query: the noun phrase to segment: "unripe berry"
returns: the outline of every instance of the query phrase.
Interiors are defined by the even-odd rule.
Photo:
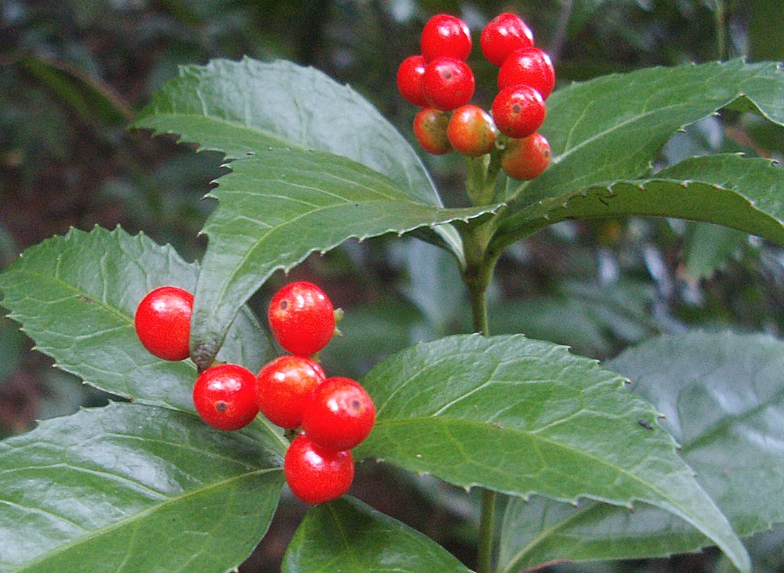
[[[414,118],[413,127],[415,136],[421,147],[427,152],[436,155],[443,155],[452,150],[447,135],[447,131],[449,119],[449,113],[430,107],[425,107],[418,112]]]
[[[301,434],[292,441],[285,455],[283,467],[285,479],[293,493],[301,500],[307,503],[316,504],[327,502],[339,498],[349,490],[354,477],[354,461],[351,451],[337,451],[324,448],[315,443],[305,434]]]
[[[137,307],[134,318],[135,331],[142,345],[152,354],[161,359],[172,361],[179,361],[189,357],[190,323],[194,298],[192,294],[180,288],[172,286],[163,286],[150,291],[142,300]]]
[[[426,64],[425,59],[420,55],[413,55],[403,60],[398,69],[397,76],[397,84],[399,91],[405,100],[414,105],[421,107],[427,106],[427,102],[424,98],[422,87],[422,79],[424,75]]]
[[[492,104],[492,115],[498,129],[504,134],[513,138],[524,138],[536,132],[541,126],[545,119],[546,111],[544,101],[538,91],[533,87],[520,84],[508,87],[499,92]]]
[[[496,126],[491,116],[484,109],[468,104],[455,110],[447,125],[447,135],[449,142],[454,150],[466,156],[475,157],[488,153],[493,149],[498,133]]]
[[[501,155],[501,163],[502,169],[509,177],[519,180],[528,180],[536,178],[544,172],[550,162],[551,154],[550,145],[546,138],[539,133],[535,133],[530,136],[522,139],[509,139]]]
[[[549,55],[540,49],[532,47],[517,50],[508,56],[499,70],[498,81],[499,90],[518,84],[524,84],[535,88],[545,100],[552,93],[555,83],[555,72]]]
[[[511,13],[502,13],[491,20],[484,28],[480,37],[480,48],[487,59],[496,66],[500,67],[509,54],[518,49],[534,46],[533,34],[530,29],[520,17]]]
[[[422,83],[424,99],[433,107],[443,111],[450,111],[468,103],[473,95],[475,87],[475,81],[473,73],[465,62],[448,56],[442,56],[430,61],[425,70]]]
[[[447,56],[461,60],[466,60],[470,54],[472,46],[472,40],[469,28],[461,19],[447,14],[438,14],[429,19],[423,28],[421,36],[421,52],[427,62],[442,56]]]

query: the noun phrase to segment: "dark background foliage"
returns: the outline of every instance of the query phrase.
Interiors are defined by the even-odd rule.
[[[418,35],[425,20],[438,11],[462,15],[476,35],[493,15],[511,9],[526,18],[536,35],[536,43],[553,55],[560,84],[643,67],[744,57],[750,60],[784,60],[784,12],[770,0],[532,0],[527,2],[407,0],[62,0],[0,0],[0,267],[25,248],[72,227],[117,226],[172,244],[187,259],[199,259],[205,243],[198,234],[214,203],[201,198],[221,174],[221,157],[166,138],[127,130],[126,125],[180,64],[205,63],[212,58],[288,59],[320,69],[361,92],[408,136],[414,110],[398,96],[393,78],[399,61],[418,50]],[[575,352],[602,359],[656,333],[725,328],[781,334],[784,327],[784,254],[780,249],[733,231],[685,222],[634,218],[557,226],[513,247],[501,262],[492,294],[492,327],[495,332],[519,332],[571,346]],[[325,256],[313,256],[287,278],[277,275],[253,301],[261,314],[270,291],[291,278],[316,279],[349,314],[343,325],[344,337],[333,344],[324,358],[332,372],[358,376],[380,358],[415,341],[469,329],[460,279],[449,257],[415,240],[383,239],[348,243]],[[364,469],[353,494],[425,532],[471,565],[477,512],[473,499],[438,482],[378,465]],[[70,413],[82,405],[101,404],[106,398],[53,368],[6,319],[0,322],[0,437],[30,430],[38,419]],[[781,129],[727,113],[689,127],[668,144],[654,170],[692,155],[723,150],[778,158],[784,150]],[[274,571],[304,508],[290,500],[282,505],[269,533],[242,571]],[[582,571],[723,571],[727,564],[711,553],[670,560],[559,568]],[[460,203],[462,166],[457,157],[425,157],[447,203]],[[489,106],[495,83],[495,70],[475,54],[472,61],[477,77],[477,102]],[[768,559],[769,571],[781,571],[781,535],[770,534],[752,542],[752,550]]]

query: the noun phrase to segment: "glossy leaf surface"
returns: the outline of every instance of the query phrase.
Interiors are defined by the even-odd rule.
[[[441,205],[440,199],[418,155],[398,131],[366,100],[351,88],[339,84],[318,70],[283,61],[265,63],[244,57],[239,63],[217,58],[205,66],[182,66],[178,76],[155,95],[150,105],[137,116],[135,127],[152,129],[159,133],[178,133],[183,141],[198,143],[200,147],[225,153],[229,159],[237,159],[269,149],[315,149],[349,158],[387,176],[414,199],[433,205]]]
[[[541,132],[549,139],[553,156],[548,170],[540,177],[526,184],[513,183],[511,190],[522,198],[533,200],[559,196],[574,190],[607,181],[649,176],[652,163],[664,145],[678,130],[727,106],[756,111],[773,122],[784,124],[784,108],[781,103],[784,92],[784,73],[776,63],[748,64],[739,59],[726,62],[714,62],[697,65],[647,68],[626,74],[613,74],[557,90],[548,100],[548,115]]]
[[[219,205],[204,229],[210,238],[197,290],[192,328],[196,346],[194,357],[199,363],[209,363],[237,309],[278,269],[290,269],[314,251],[326,251],[353,237],[366,238],[393,231],[399,233],[481,214],[484,209],[447,209],[414,201],[387,178],[355,162],[323,152],[274,149],[259,152],[256,156],[232,163],[233,171],[221,180],[221,185],[212,195],[219,199]]]
[[[740,60],[665,68],[649,68],[629,73],[606,76],[558,90],[548,100],[548,117],[541,131],[549,140],[553,155],[549,168],[542,176],[528,183],[509,182],[506,197],[515,199],[501,226],[504,245],[553,222],[542,218],[577,218],[631,214],[642,214],[689,218],[726,225],[726,217],[711,217],[708,212],[689,205],[692,195],[685,196],[674,188],[651,181],[652,165],[667,141],[680,129],[726,107],[758,113],[774,123],[784,124],[784,74],[776,63],[747,64]],[[750,185],[756,186],[758,182],[754,175],[757,165],[747,168],[736,162],[725,166],[740,169],[738,176],[747,180],[743,189],[735,190],[738,196],[719,194],[718,209],[725,212],[737,209],[743,219],[750,219],[742,204]],[[779,241],[781,237],[780,222],[769,238],[766,215],[775,215],[762,208],[759,225],[745,225],[742,230]],[[687,170],[700,167],[691,162],[675,167],[680,182],[700,181]],[[577,196],[586,197],[579,208],[569,209]],[[769,177],[763,172],[758,185],[766,189]],[[709,178],[707,183],[718,184]]]
[[[637,180],[621,180],[606,184],[594,185],[535,203],[501,222],[498,242],[506,243],[521,233],[525,234],[563,220],[636,215],[671,217],[714,223],[763,237],[784,245],[784,171],[763,159],[750,159],[737,155],[714,155],[688,159],[656,174],[653,178]]]
[[[430,573],[436,571],[440,573],[471,573],[457,559],[436,543],[417,531],[351,497],[344,497],[333,502],[313,507],[300,525],[286,552],[282,566],[282,573],[331,573],[337,570],[343,573]]]
[[[233,174],[220,180],[220,188],[212,194],[220,203],[204,230],[210,239],[195,303],[192,337],[196,362],[204,366],[212,361],[238,309],[275,270],[291,268],[312,252],[325,251],[350,238],[363,238],[391,232],[401,233],[416,230],[429,240],[445,246],[460,260],[463,256],[461,239],[448,222],[476,215],[480,210],[442,210],[440,198],[416,153],[397,130],[364,98],[315,70],[285,62],[263,63],[246,58],[239,63],[216,59],[205,66],[181,67],[180,76],[167,84],[139,116],[135,127],[180,134],[183,140],[227,154]]]
[[[273,516],[282,484],[282,443],[251,428],[229,434],[210,429],[194,415],[163,408],[129,404],[115,404],[96,410],[84,410],[75,415],[46,421],[32,432],[0,442],[0,572],[7,573],[104,573],[108,571],[137,571],[223,573],[241,564],[264,534]]]
[[[632,378],[634,391],[652,402],[666,416],[658,422],[680,441],[684,458],[697,473],[697,480],[717,503],[741,537],[769,529],[772,524],[784,521],[784,480],[783,432],[781,421],[784,416],[784,343],[767,336],[695,333],[683,336],[656,338],[625,352],[607,365]],[[591,560],[654,557],[699,550],[712,543],[683,520],[649,505],[642,505],[632,513],[604,504],[591,503],[575,508],[545,500],[511,500],[505,516],[501,543],[500,570],[508,573],[554,559]]]
[[[133,318],[137,304],[151,289],[167,284],[193,291],[199,271],[197,265],[184,262],[171,247],[160,247],[144,235],[130,236],[119,228],[113,231],[96,228],[88,233],[72,230],[65,236],[51,238],[29,249],[0,275],[0,292],[3,296],[2,304],[35,342],[38,350],[55,359],[58,367],[107,392],[143,403],[192,411],[191,389],[196,376],[196,368],[192,361],[168,362],[158,359],[145,350],[136,337]],[[221,355],[224,360],[240,363],[253,370],[258,369],[273,351],[269,341],[250,312],[244,310],[235,324]]]
[[[520,335],[485,337],[476,335],[451,337],[412,347],[382,362],[361,379],[376,403],[378,414],[375,430],[355,451],[357,457],[376,457],[416,472],[428,473],[465,488],[478,485],[525,498],[533,494],[574,503],[587,497],[627,508],[639,501],[658,506],[686,520],[720,545],[739,567],[748,570],[748,555],[721,512],[696,482],[689,467],[677,456],[671,437],[661,429],[648,430],[639,421],[651,426],[658,415],[649,405],[626,390],[621,377],[598,366],[594,361],[570,354],[564,347],[527,339]]]

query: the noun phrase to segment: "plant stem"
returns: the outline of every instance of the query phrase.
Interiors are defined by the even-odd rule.
[[[471,303],[473,319],[473,324],[474,332],[480,333],[489,337],[489,324],[487,306],[486,287],[481,286],[483,282],[482,278],[477,277],[474,284],[468,285],[471,296]]]
[[[463,279],[470,293],[474,331],[489,337],[489,326],[487,302],[487,292],[498,257],[491,254],[487,249],[493,227],[481,225],[473,229],[473,232],[464,234],[467,264],[463,275]],[[495,513],[497,492],[482,488],[481,509],[478,538],[477,573],[492,573],[493,559],[495,524]]]
[[[483,488],[482,492],[480,525],[478,547],[477,573],[490,573],[492,570],[493,552],[493,546],[495,523],[495,512],[497,492]]]
[[[724,61],[728,59],[729,53],[727,39],[727,30],[726,13],[724,0],[715,0],[715,9],[714,14],[715,22],[716,42],[717,56],[719,60]]]

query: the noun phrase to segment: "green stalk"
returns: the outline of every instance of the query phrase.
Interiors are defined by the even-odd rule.
[[[729,54],[727,39],[727,30],[726,13],[724,0],[715,0],[715,7],[714,16],[715,20],[716,42],[717,56],[720,61],[727,61]]]
[[[478,544],[478,552],[477,573],[491,573],[493,561],[493,546],[495,523],[495,512],[497,493],[491,490],[483,489],[482,494],[480,524]]]
[[[490,336],[487,303],[487,293],[500,252],[489,247],[495,232],[495,217],[482,223],[470,225],[462,230],[466,259],[466,265],[463,271],[463,280],[470,294],[474,332]],[[486,205],[495,200],[495,190],[496,180],[500,171],[500,150],[497,149],[492,153],[479,158],[467,158],[467,192],[473,205]],[[493,568],[494,537],[495,529],[495,511],[497,503],[497,492],[482,488],[481,509],[478,537],[478,554],[477,573],[491,573]]]
[[[463,277],[470,294],[474,331],[490,336],[487,303],[487,292],[498,256],[488,255],[487,245],[492,234],[491,225],[481,225],[464,234],[464,244],[466,248],[467,262]],[[495,521],[495,512],[497,496],[496,492],[486,489],[482,489],[481,510],[478,537],[478,552],[477,573],[491,573],[493,564]]]
[[[481,510],[478,540],[478,552],[477,573],[491,573],[493,562],[493,553],[495,522],[496,492],[488,489],[482,489]],[[474,330],[481,333],[485,336],[490,336],[487,303],[487,291],[496,261],[489,261],[485,259],[479,267],[469,286],[471,297],[474,325]]]
[[[464,278],[469,290],[473,315],[474,331],[489,337],[489,326],[486,294],[491,279],[495,261],[488,261],[484,259],[473,265],[469,263]],[[478,539],[478,552],[477,573],[491,573],[493,562],[493,549],[495,522],[496,492],[486,489],[482,489],[481,510]]]
[[[487,288],[492,275],[492,267],[488,269],[482,265],[477,268],[467,267],[464,278],[470,294],[474,331],[489,337],[489,325],[487,305]]]
[[[497,178],[501,168],[500,153],[497,149],[493,151],[495,152],[474,158],[465,157],[467,177],[466,185],[468,195],[473,205],[480,206],[487,205],[494,201],[495,197],[495,186]]]

